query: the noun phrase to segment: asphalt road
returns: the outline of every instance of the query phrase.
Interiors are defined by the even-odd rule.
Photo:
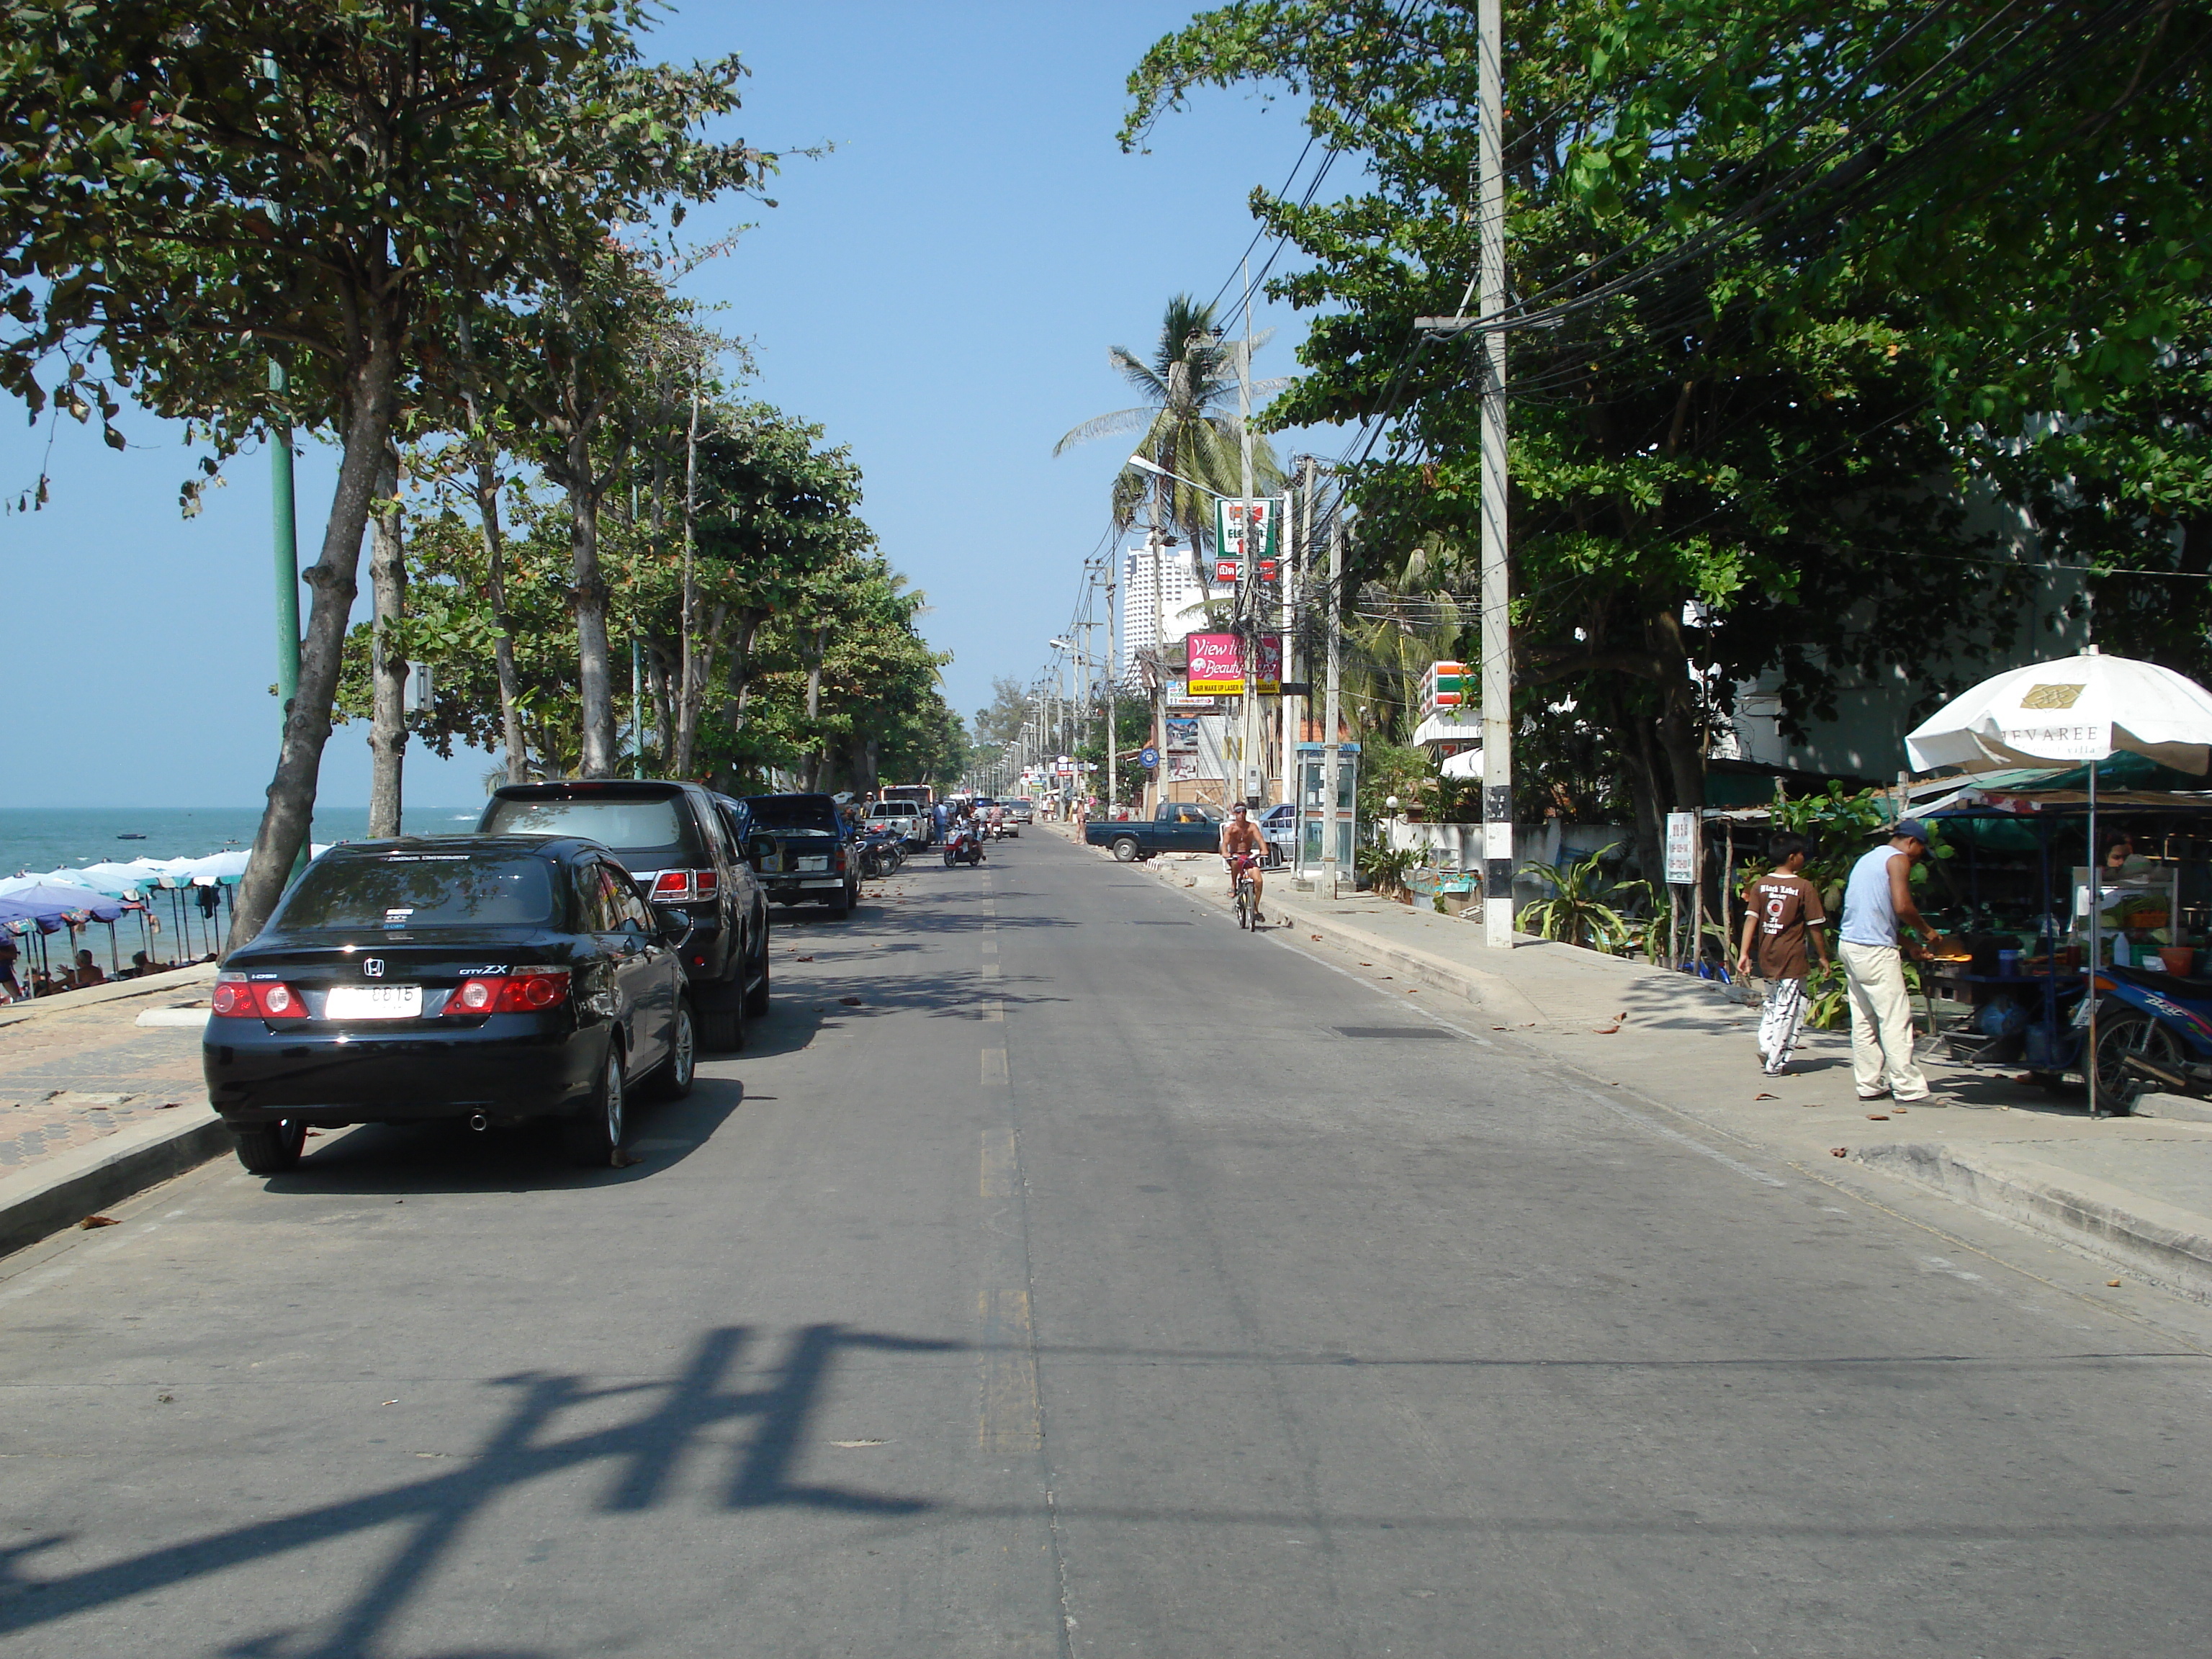
[[[633,1168],[576,1175],[537,1137],[365,1129],[322,1139],[297,1174],[267,1181],[216,1164],[125,1206],[120,1226],[65,1237],[0,1266],[0,1653],[76,1658],[820,1655],[2177,1656],[2212,1651],[2211,1358],[2166,1325],[2109,1311],[1995,1255],[1948,1255],[1912,1218],[1688,1133],[1522,1054],[1461,1012],[1456,1031],[1303,939],[1257,939],[1159,882],[1034,832],[972,872],[919,864],[848,924],[793,919],[779,934],[777,1010],[744,1054],[708,1064],[694,1098],[642,1118]]]

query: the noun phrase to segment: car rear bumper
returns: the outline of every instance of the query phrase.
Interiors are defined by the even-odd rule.
[[[475,1026],[432,1031],[410,1022],[406,1030],[276,1030],[262,1020],[210,1018],[202,1054],[210,1102],[226,1121],[244,1126],[289,1117],[320,1125],[433,1121],[483,1114],[498,1122],[572,1114],[589,1100],[607,1040],[603,1029],[562,1029],[550,1015],[495,1015]]]

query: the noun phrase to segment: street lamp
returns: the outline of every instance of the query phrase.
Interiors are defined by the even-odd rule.
[[[1127,465],[1146,472],[1181,483],[1206,494],[1221,501],[1236,499],[1169,470],[1140,454],[1133,454],[1128,459]]]

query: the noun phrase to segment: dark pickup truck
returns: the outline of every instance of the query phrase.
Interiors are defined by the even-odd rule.
[[[851,854],[850,833],[832,796],[817,793],[750,795],[737,804],[744,811],[749,856],[769,901],[781,905],[816,901],[827,906],[835,918],[848,916],[859,898],[859,861]]]
[[[1109,848],[1118,861],[1129,862],[1170,852],[1206,852],[1218,850],[1224,814],[1219,808],[1195,803],[1170,802],[1160,805],[1152,821],[1102,821],[1085,823],[1085,836],[1087,844]]]

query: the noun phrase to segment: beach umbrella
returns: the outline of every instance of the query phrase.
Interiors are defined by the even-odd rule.
[[[2087,970],[2091,1006],[2084,1071],[2092,1117],[2098,1115],[2094,980],[2101,949],[2098,882],[2096,763],[2123,750],[2141,754],[2177,770],[2202,775],[2212,771],[2212,694],[2186,677],[2154,663],[2100,654],[2093,645],[2074,657],[2008,671],[1982,682],[1937,711],[1905,737],[1907,757],[1916,771],[1954,765],[1972,772],[2054,762],[2090,762],[2087,770],[2091,937]]]

